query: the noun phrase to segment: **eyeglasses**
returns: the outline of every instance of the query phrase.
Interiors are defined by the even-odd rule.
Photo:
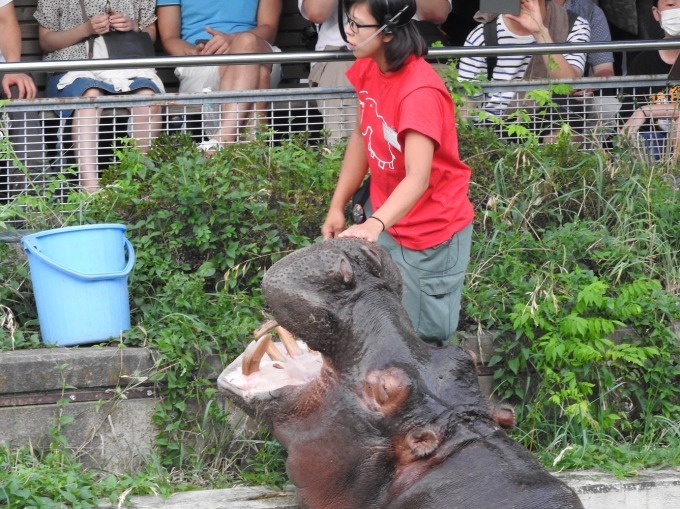
[[[379,28],[383,25],[377,24],[360,24],[351,18],[346,16],[345,21],[345,25],[350,29],[352,33],[358,33],[358,30],[362,28]]]

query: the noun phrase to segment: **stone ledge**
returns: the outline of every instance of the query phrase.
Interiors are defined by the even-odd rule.
[[[147,376],[154,370],[153,351],[143,348],[89,347],[87,348],[49,348],[0,352],[0,394],[41,393],[47,391],[61,391],[64,386],[71,386],[80,389],[103,387],[127,386],[136,382],[137,378]]]
[[[0,352],[0,444],[16,447],[28,445],[38,448],[47,448],[52,440],[51,430],[56,424],[60,410],[75,421],[60,430],[79,460],[89,468],[122,472],[135,472],[152,453],[157,430],[152,421],[158,395],[155,384],[149,380],[156,370],[154,350],[146,348],[93,346],[89,347],[66,348],[60,347]],[[200,375],[214,379],[221,372],[222,364],[218,355],[204,359]],[[57,403],[64,398],[70,402],[61,409]]]
[[[125,507],[131,509],[184,509],[188,508],[195,509],[298,509],[293,488],[287,488],[283,491],[276,491],[261,487],[239,487],[228,489],[206,490],[179,493],[175,494],[165,500],[158,496],[142,496],[132,497],[131,503]],[[99,509],[114,509],[119,506],[106,503],[99,506]]]
[[[585,509],[654,509],[680,507],[680,472],[672,470],[644,471],[634,478],[619,479],[609,474],[593,471],[560,472],[554,475],[564,481],[576,491],[584,505]],[[175,494],[165,500],[155,496],[142,496],[132,497],[129,508],[134,509],[183,509],[189,507],[193,509],[298,509],[292,487],[282,491],[275,491],[261,487],[240,487],[240,488],[198,491]],[[98,507],[101,509],[112,509],[118,507],[107,503]]]

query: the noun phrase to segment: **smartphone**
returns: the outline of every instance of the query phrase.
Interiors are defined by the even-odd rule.
[[[195,45],[203,44],[204,45],[208,43],[210,39],[198,39],[195,41]]]
[[[520,0],[480,0],[480,12],[499,14],[503,14],[520,15]]]

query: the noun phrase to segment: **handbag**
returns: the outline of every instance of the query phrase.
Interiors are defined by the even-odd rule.
[[[147,32],[123,31],[116,31],[114,30],[102,35],[90,38],[89,43],[88,56],[92,59],[127,58],[146,58],[155,56],[155,51],[153,43],[150,36]],[[80,4],[83,21],[87,22],[88,18],[84,4],[84,0],[80,0]],[[141,26],[141,8],[140,6],[137,23]]]
[[[150,36],[147,32],[119,31],[112,31],[96,37],[91,42],[91,59],[122,58],[146,58],[155,56],[154,46]]]
[[[370,176],[364,180],[362,184],[352,197],[352,215],[353,219],[356,224],[361,224],[366,221],[367,217],[366,216],[365,205],[369,198],[370,186]]]

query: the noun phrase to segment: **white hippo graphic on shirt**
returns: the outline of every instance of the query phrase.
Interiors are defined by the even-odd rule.
[[[368,96],[368,91],[360,91],[358,95],[361,107],[361,118],[362,134],[367,141],[368,156],[376,160],[380,169],[394,169],[394,162],[396,158],[393,149],[400,150],[396,138],[396,134],[378,111],[378,104],[376,100]],[[393,141],[386,139],[385,133],[392,133],[394,137]]]

